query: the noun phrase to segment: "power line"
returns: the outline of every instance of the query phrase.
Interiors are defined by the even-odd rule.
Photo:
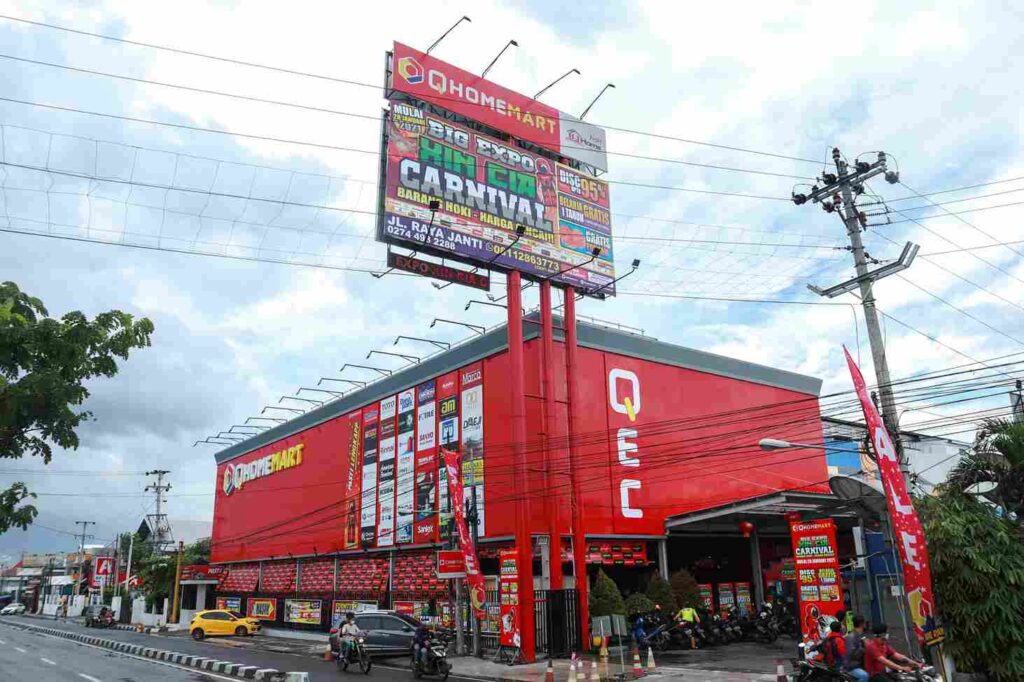
[[[894,203],[922,197],[927,197],[979,188],[983,187],[1020,181],[1024,180],[1024,175],[1011,178],[950,188],[923,193],[917,193],[892,199],[886,199],[884,203]],[[1017,192],[1022,190],[1013,190]]]
[[[1024,240],[1014,240],[1016,241],[1000,242],[991,244],[975,246],[936,252],[931,252],[924,254],[919,254],[919,257],[926,257],[947,255],[972,251],[977,250],[983,250],[1002,246],[1024,244]]]

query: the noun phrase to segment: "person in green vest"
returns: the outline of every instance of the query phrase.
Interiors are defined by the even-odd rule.
[[[686,621],[695,624],[700,624],[700,618],[695,609],[689,606],[685,606],[680,608],[676,615],[676,621],[681,622]]]

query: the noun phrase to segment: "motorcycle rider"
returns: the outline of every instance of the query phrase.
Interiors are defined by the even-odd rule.
[[[921,664],[895,651],[888,641],[888,627],[882,622],[873,628],[874,637],[866,641],[864,647],[864,669],[870,678],[884,673],[889,669],[904,672],[909,672],[916,668],[921,667]]]
[[[695,609],[689,606],[681,607],[675,616],[676,622],[688,622],[692,624],[700,624],[701,620],[699,615]]]
[[[356,644],[357,638],[362,632],[355,621],[353,612],[347,612],[345,616],[345,621],[342,626],[340,631],[341,637],[341,655],[343,660],[348,656],[350,651]]]
[[[636,617],[636,620],[634,626],[633,636],[638,646],[642,647],[646,646],[647,640],[647,636],[644,625],[644,619],[642,615]]]
[[[824,660],[825,664],[833,671],[839,671],[845,659],[846,650],[844,637],[842,633],[842,627],[840,621],[832,621],[829,626],[830,631],[823,644]]]
[[[857,678],[858,682],[868,682],[869,677],[864,668],[864,641],[865,619],[860,615],[853,615],[852,620],[852,629],[845,637],[846,653],[842,668],[847,672]]]
[[[426,625],[421,624],[415,630],[413,641],[413,645],[414,663],[418,664],[425,667],[427,663],[427,657],[430,646],[430,631]]]

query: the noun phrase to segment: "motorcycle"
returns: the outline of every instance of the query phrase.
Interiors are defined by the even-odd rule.
[[[660,625],[646,636],[646,645],[651,647],[656,651],[662,652],[668,649],[672,642],[670,628],[665,625]]]
[[[857,678],[845,671],[836,671],[820,663],[803,660],[793,661],[795,669],[794,674],[790,676],[791,682],[856,682]]]
[[[935,670],[933,666],[926,665],[911,672],[903,672],[893,673],[894,678],[902,682],[942,682],[942,678]]]
[[[677,642],[682,646],[692,649],[702,648],[708,644],[704,633],[700,626],[695,623],[683,620],[678,622],[673,629],[673,633]]]
[[[413,659],[412,668],[414,677],[418,679],[425,675],[436,675],[442,680],[447,680],[453,666],[447,661],[449,640],[443,634],[435,634],[431,638],[427,647],[426,662],[417,659]]]
[[[753,629],[752,633],[756,641],[766,643],[772,643],[777,639],[778,635],[777,627],[773,618],[770,612],[762,610],[753,622]]]
[[[351,646],[346,647],[342,644],[341,651],[335,655],[338,666],[341,671],[347,671],[349,664],[357,664],[361,672],[365,674],[369,673],[372,667],[372,662],[365,646],[365,638],[361,637],[357,637]]]

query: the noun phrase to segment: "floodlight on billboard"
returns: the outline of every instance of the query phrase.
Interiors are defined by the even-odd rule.
[[[453,122],[409,103],[393,102],[384,122],[386,146],[384,182],[378,238],[382,241],[483,266],[519,271],[536,279],[547,279],[579,288],[583,293],[601,288],[603,293],[614,294],[614,271],[608,184],[597,178]]]
[[[392,71],[389,78],[389,90],[405,94],[534,144],[602,171],[607,171],[607,144],[604,130],[527,96],[511,90],[400,43],[395,42],[393,52]]]

